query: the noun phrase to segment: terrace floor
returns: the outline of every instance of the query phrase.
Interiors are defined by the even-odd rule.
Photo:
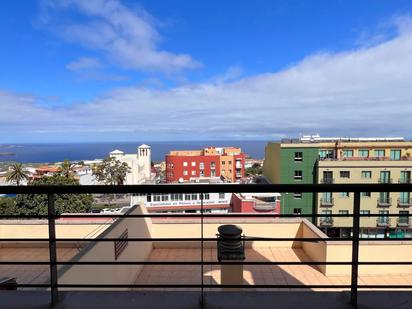
[[[0,265],[0,277],[7,277],[16,278],[18,284],[39,284],[44,283],[49,280],[50,274],[48,265]],[[49,247],[11,247],[9,248],[0,248],[0,261],[45,261],[49,261]],[[57,248],[57,255],[58,261],[68,261],[79,252],[76,248],[66,247],[68,248]]]
[[[315,266],[305,265],[244,265],[244,269],[243,276],[245,285],[263,284],[282,285],[302,285],[302,290],[311,290],[303,286],[307,285],[350,285],[350,276],[324,276]],[[134,284],[200,284],[201,280],[200,273],[201,270],[200,265],[147,265],[142,269]],[[302,249],[269,247],[269,248],[246,249],[246,261],[311,261]],[[198,261],[201,259],[200,254],[200,249],[176,248],[171,249],[154,249],[149,258],[150,261]],[[412,275],[404,274],[386,274],[382,275],[361,275],[359,278],[359,284],[391,285],[412,285]],[[220,265],[204,265],[203,279],[205,284],[221,284]],[[204,249],[204,261],[217,261],[217,254],[216,249]],[[257,289],[249,288],[244,291],[272,291],[276,290],[281,291],[296,291],[288,288],[276,289]],[[342,291],[342,288],[330,289],[313,289],[313,290],[322,291]],[[178,288],[167,288],[167,290],[182,290]],[[219,289],[213,289],[213,291],[219,291]]]

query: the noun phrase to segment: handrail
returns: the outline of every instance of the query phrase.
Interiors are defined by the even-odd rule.
[[[2,241],[49,241],[50,261],[23,262],[9,261],[1,261],[0,265],[50,265],[51,282],[47,284],[17,284],[17,287],[41,287],[50,288],[52,305],[58,303],[58,288],[64,287],[97,288],[124,288],[141,287],[162,288],[166,287],[175,288],[190,288],[197,287],[202,289],[202,302],[204,288],[219,288],[226,287],[249,288],[351,288],[351,304],[356,308],[358,289],[363,288],[412,288],[408,285],[358,285],[358,265],[412,265],[412,262],[377,262],[359,261],[359,242],[371,239],[364,239],[359,237],[359,222],[361,217],[378,217],[377,222],[383,214],[360,214],[360,192],[412,192],[412,184],[379,183],[375,184],[264,184],[248,185],[240,184],[227,184],[165,185],[85,186],[0,186],[0,193],[25,194],[47,194],[48,206],[48,214],[41,216],[0,216],[0,218],[35,218],[48,219],[49,231],[49,237],[37,239],[2,239]],[[279,261],[271,262],[217,262],[204,260],[203,251],[204,242],[217,240],[213,238],[206,238],[203,234],[203,227],[204,219],[225,218],[302,218],[309,217],[314,218],[325,217],[325,214],[303,214],[299,215],[289,214],[204,214],[203,209],[203,193],[222,192],[231,192],[235,193],[248,192],[308,192],[312,193],[329,192],[354,192],[353,214],[327,214],[328,220],[333,221],[332,217],[351,217],[353,221],[353,236],[345,239],[327,238],[292,238],[260,237],[247,237],[244,241],[292,241],[319,242],[348,241],[352,242],[352,261],[328,262],[324,261],[298,262]],[[123,218],[139,218],[148,217],[157,218],[172,217],[183,218],[201,218],[201,237],[191,238],[128,238],[128,241],[200,241],[202,250],[201,261],[132,261],[128,262],[96,261],[57,261],[56,246],[56,241],[71,241],[86,240],[82,238],[59,239],[55,238],[55,219],[62,218],[80,218],[78,217]],[[201,284],[119,284],[59,284],[57,276],[57,265],[115,265],[123,265],[200,265],[203,271],[203,265],[239,264],[246,265],[351,265],[352,273],[350,285],[251,285],[213,285],[203,283],[203,274]],[[54,202],[56,194],[103,193],[201,193],[201,214],[191,214],[120,214],[100,215],[94,214],[72,214],[56,215]],[[106,238],[86,239],[91,242],[114,241],[118,239]],[[373,239],[373,241],[388,241],[393,240],[400,241],[400,239]],[[400,214],[385,214],[385,217],[398,217]],[[412,241],[412,238],[405,238],[401,241]],[[404,214],[408,218],[412,215]]]

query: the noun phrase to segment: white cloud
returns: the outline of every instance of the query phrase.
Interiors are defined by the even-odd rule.
[[[87,57],[82,57],[72,62],[67,65],[66,68],[72,71],[79,71],[88,70],[92,69],[93,70],[102,68],[102,65],[98,59],[91,58]]]
[[[182,70],[197,68],[202,65],[187,54],[177,54],[158,48],[161,38],[156,28],[152,17],[142,9],[130,9],[117,0],[66,0],[62,1],[50,0],[44,2],[39,20],[46,26],[55,30],[58,35],[71,42],[80,44],[92,50],[103,52],[112,62],[125,68],[139,70],[172,73]],[[70,21],[66,22],[58,18],[67,11],[74,11],[86,17],[87,21],[81,22]]]
[[[4,92],[0,94],[0,133],[8,135],[20,136],[42,130],[48,130],[35,136],[62,137],[62,132],[68,132],[79,138],[93,137],[103,132],[106,139],[138,139],[142,137],[158,137],[179,138],[183,136],[223,138],[273,138],[280,136],[317,132],[323,135],[345,135],[360,136],[383,135],[405,135],[410,137],[410,120],[412,116],[411,92],[412,78],[412,27],[408,26],[410,19],[405,17],[395,37],[376,45],[333,54],[318,54],[310,56],[283,71],[263,74],[231,82],[216,83],[211,82],[159,90],[140,86],[116,89],[92,101],[55,109],[40,106],[33,97]]]

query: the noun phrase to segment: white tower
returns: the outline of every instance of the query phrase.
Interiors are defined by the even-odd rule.
[[[143,144],[138,147],[137,152],[138,164],[139,168],[139,172],[142,178],[146,180],[150,180],[151,176],[151,149],[149,145]]]

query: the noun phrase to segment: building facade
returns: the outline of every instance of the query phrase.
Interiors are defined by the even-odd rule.
[[[298,139],[284,140],[280,143],[269,143],[266,147],[264,167],[264,175],[273,183],[291,184],[296,183],[374,183],[409,182],[412,169],[412,142],[406,141],[402,138],[322,138],[318,136],[311,136]],[[281,201],[282,207],[281,212],[287,214],[297,213],[308,214],[325,214],[320,218],[314,221],[331,236],[343,237],[350,236],[352,229],[352,223],[351,218],[330,218],[329,214],[351,214],[353,207],[353,196],[344,192],[336,193],[323,193],[317,194],[296,192],[282,195]],[[364,214],[373,213],[382,214],[382,217],[361,218],[361,232],[364,237],[402,237],[410,234],[409,218],[404,215],[409,215],[410,199],[410,192],[394,193],[383,193],[363,192],[361,202],[361,210]],[[390,213],[400,214],[398,218],[384,216]]]
[[[245,158],[245,154],[242,153],[240,148],[226,147],[210,147],[199,150],[179,151],[171,151],[166,157],[166,182],[170,183],[177,182],[188,182],[191,178],[212,177],[223,177],[226,181],[235,183],[240,181],[244,176],[245,168],[244,169]]]
[[[148,183],[152,182],[153,178],[151,174],[151,150],[150,146],[143,144],[137,148],[137,154],[126,154],[122,151],[118,150],[111,151],[109,155],[114,158],[122,162],[127,163],[131,170],[128,174],[127,172],[125,184],[129,185],[138,184]]]

